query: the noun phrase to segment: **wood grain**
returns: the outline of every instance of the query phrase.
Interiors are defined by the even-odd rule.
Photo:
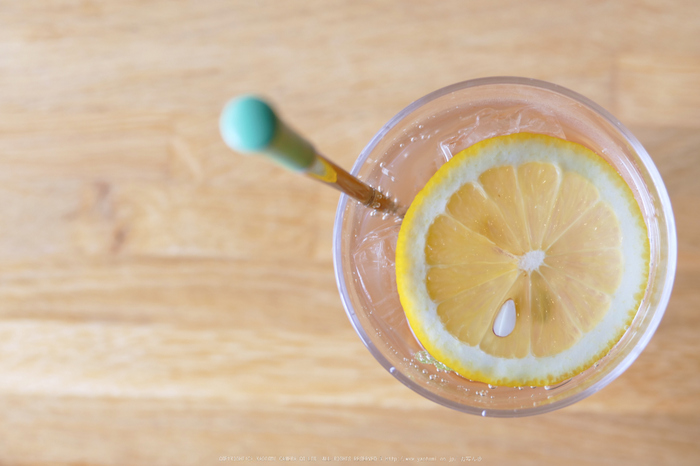
[[[700,290],[700,222],[696,213],[700,192],[700,4],[696,0],[588,2],[499,0],[486,2],[156,1],[31,0],[0,3],[0,465],[197,465],[221,463],[220,456],[315,456],[374,456],[414,458],[481,456],[483,464],[655,464],[694,465],[700,463]],[[216,117],[227,98],[251,90],[277,101],[282,115],[340,165],[348,168],[377,130],[402,107],[424,94],[454,82],[491,75],[520,75],[552,81],[588,96],[618,116],[641,140],[660,169],[671,195],[678,227],[679,265],[675,289],[666,316],[648,348],[628,371],[604,390],[566,409],[542,416],[511,420],[477,418],[436,406],[406,388],[380,367],[361,343],[344,314],[333,277],[331,236],[337,193],[253,158],[232,154],[219,139]]]

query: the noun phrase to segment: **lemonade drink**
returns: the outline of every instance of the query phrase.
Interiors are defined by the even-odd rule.
[[[408,323],[397,292],[395,266],[396,242],[401,224],[397,219],[376,214],[366,209],[341,201],[336,227],[336,270],[342,296],[352,322],[365,343],[381,363],[401,381],[428,398],[462,411],[498,415],[515,415],[546,411],[576,401],[598,389],[630,364],[653,332],[665,308],[675,265],[675,236],[670,210],[659,217],[652,212],[654,199],[663,205],[665,190],[658,183],[653,165],[649,168],[639,154],[646,155],[641,147],[633,147],[628,138],[597,109],[583,106],[577,96],[563,95],[556,86],[524,80],[497,79],[465,84],[440,91],[409,108],[387,125],[369,145],[353,171],[370,184],[389,192],[405,205],[409,205],[415,196],[438,169],[455,154],[477,142],[494,136],[525,132],[549,135],[584,145],[609,162],[630,187],[639,204],[650,233],[652,264],[647,294],[632,326],[612,352],[584,373],[556,387],[493,387],[463,378],[430,356],[415,337]]]

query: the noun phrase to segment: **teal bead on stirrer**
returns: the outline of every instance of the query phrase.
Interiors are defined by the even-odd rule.
[[[310,143],[295,132],[277,116],[269,104],[256,96],[241,96],[227,103],[220,117],[220,132],[225,142],[231,149],[244,154],[261,154],[292,171],[300,173],[325,183],[346,194],[366,206],[388,214],[403,216],[403,210],[386,194],[362,182],[318,153]]]

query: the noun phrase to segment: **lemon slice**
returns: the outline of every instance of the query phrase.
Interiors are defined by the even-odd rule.
[[[522,133],[486,139],[457,154],[433,176],[412,203],[401,226],[396,253],[397,284],[401,302],[414,335],[433,357],[466,378],[502,386],[551,385],[566,380],[593,365],[619,341],[637,312],[647,284],[649,267],[649,246],[646,225],[633,193],[617,172],[600,157],[584,146],[549,136]]]

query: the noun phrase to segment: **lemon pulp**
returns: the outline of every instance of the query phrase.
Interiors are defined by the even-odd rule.
[[[410,325],[419,342],[438,360],[467,378],[502,385],[550,385],[564,380],[590,367],[615,345],[631,322],[643,297],[648,276],[649,254],[647,231],[641,212],[627,183],[601,158],[583,146],[549,136],[521,133],[484,140],[457,154],[436,173],[417,196],[403,221],[397,246],[396,267],[399,296]],[[505,304],[511,301],[515,307],[515,322],[504,336],[497,335],[493,326]]]

